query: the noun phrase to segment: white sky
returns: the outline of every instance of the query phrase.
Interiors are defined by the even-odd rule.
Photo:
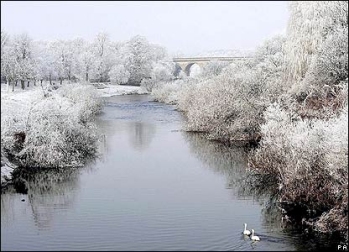
[[[261,1],[219,1],[213,2],[201,1],[183,2],[179,1],[167,2],[150,1],[146,2],[111,2],[107,1],[103,2],[54,1],[50,2],[34,1],[1,1],[1,29],[5,31],[11,35],[26,32],[35,40],[72,39],[78,37],[88,40],[92,40],[98,32],[107,32],[113,41],[125,41],[136,35],[141,35],[146,37],[148,41],[166,47],[169,53],[193,54],[202,52],[218,50],[238,50],[253,49],[267,38],[279,33],[285,33],[289,13],[287,2]]]

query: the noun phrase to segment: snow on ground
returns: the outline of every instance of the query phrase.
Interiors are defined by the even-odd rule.
[[[137,86],[118,85],[114,85],[102,83],[92,83],[93,86],[96,87],[97,92],[100,96],[101,97],[110,97],[119,95],[140,94],[146,94],[150,93],[146,91],[143,87]],[[1,84],[1,99],[10,97],[11,96],[12,99],[24,101],[22,100],[31,100],[30,96],[33,94],[31,91],[36,90],[42,90],[41,86],[30,87],[23,90],[19,87],[15,87],[15,91],[13,93],[10,89],[10,91],[7,91],[7,85],[5,84]]]
[[[142,87],[136,86],[116,85],[97,83],[93,83],[93,84],[97,89],[97,91],[101,98],[102,97],[110,97],[120,95],[139,94],[146,94],[150,93],[148,92]]]

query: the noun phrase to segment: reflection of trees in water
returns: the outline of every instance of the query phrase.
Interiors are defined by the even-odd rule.
[[[132,147],[137,150],[141,151],[144,150],[149,147],[150,144],[155,134],[156,130],[155,125],[153,124],[141,122],[130,122],[129,125],[128,130],[130,142]]]
[[[280,212],[276,205],[275,198],[271,189],[276,188],[275,183],[273,185],[273,181],[263,179],[249,172],[247,166],[247,153],[246,149],[234,147],[230,147],[217,142],[207,140],[203,134],[193,133],[184,133],[184,136],[188,143],[191,151],[205,164],[214,171],[224,175],[227,181],[227,187],[240,198],[253,197],[258,203],[265,203],[262,212],[265,217],[263,221],[269,224],[272,223],[279,226],[281,217]]]
[[[194,133],[184,133],[185,138],[189,144],[191,151],[205,164],[212,170],[219,173],[224,175],[227,179],[227,187],[236,191],[237,191],[238,196],[246,196],[250,195],[250,191],[246,192],[246,187],[242,185],[244,185],[244,178],[246,177],[247,159],[247,153],[241,148],[231,148],[217,142],[207,140],[202,134]]]
[[[288,222],[283,215],[277,200],[278,184],[271,177],[255,174],[247,169],[247,157],[248,153],[241,148],[237,148],[226,146],[217,142],[207,140],[202,134],[192,133],[184,133],[184,136],[188,143],[191,151],[196,157],[214,171],[224,175],[227,181],[227,188],[231,189],[232,193],[236,193],[238,197],[243,197],[250,196],[259,203],[263,203],[262,212],[262,225],[277,230],[284,232],[285,236],[293,237],[297,237],[294,243],[297,249],[302,250],[317,250],[325,248],[336,248],[337,244],[341,244],[340,238],[334,236],[324,235],[317,233],[312,233],[309,229],[308,231],[295,223]],[[268,241],[279,242],[285,242],[284,238],[273,237],[263,235]]]
[[[8,193],[2,193],[1,196],[1,225],[3,225],[5,226],[12,221],[15,220],[16,216],[15,206],[16,200],[19,200],[18,197],[12,197],[12,195]]]
[[[53,219],[56,210],[68,209],[71,208],[75,199],[75,193],[78,186],[78,181],[80,169],[74,168],[68,168],[66,169],[51,169],[36,171],[19,171],[14,175],[15,183],[15,187],[28,195],[28,200],[32,210],[34,220],[39,229],[49,228]]]
[[[149,147],[151,142],[155,135],[156,129],[156,125],[149,123],[138,121],[133,121],[123,122],[123,121],[119,124],[115,124],[115,122],[105,121],[100,120],[99,124],[101,132],[100,133],[101,137],[99,139],[99,144],[98,148],[99,156],[103,161],[107,155],[110,149],[110,139],[117,133],[121,131],[125,131],[127,132],[130,144],[131,147],[139,151],[142,151]]]

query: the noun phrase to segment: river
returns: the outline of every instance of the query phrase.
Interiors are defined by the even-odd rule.
[[[80,169],[69,169],[65,171],[43,171],[26,178],[26,194],[11,191],[1,194],[1,250],[200,250],[268,250],[300,250],[311,249],[314,243],[304,241],[303,236],[294,232],[285,231],[284,225],[279,214],[263,202],[263,196],[257,194],[252,187],[242,181],[246,173],[246,153],[240,149],[231,149],[205,139],[199,135],[185,132],[181,130],[183,119],[173,106],[154,102],[149,95],[129,95],[108,98],[102,114],[97,117],[97,124],[101,133],[105,135],[100,144],[101,157]],[[262,241],[254,242],[242,235],[243,225],[246,221],[249,229],[253,228]]]

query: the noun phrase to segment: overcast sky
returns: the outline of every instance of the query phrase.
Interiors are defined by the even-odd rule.
[[[1,1],[1,29],[11,34],[26,32],[35,40],[72,39],[78,37],[88,40],[92,40],[98,32],[107,32],[113,41],[125,41],[136,35],[145,36],[149,42],[165,46],[170,54],[176,53],[191,54],[217,50],[238,50],[253,49],[265,39],[279,33],[285,32],[289,14],[287,2],[269,2],[235,1],[210,2],[204,1],[180,2],[148,2],[108,2],[82,2],[54,1],[50,2],[22,1]]]

